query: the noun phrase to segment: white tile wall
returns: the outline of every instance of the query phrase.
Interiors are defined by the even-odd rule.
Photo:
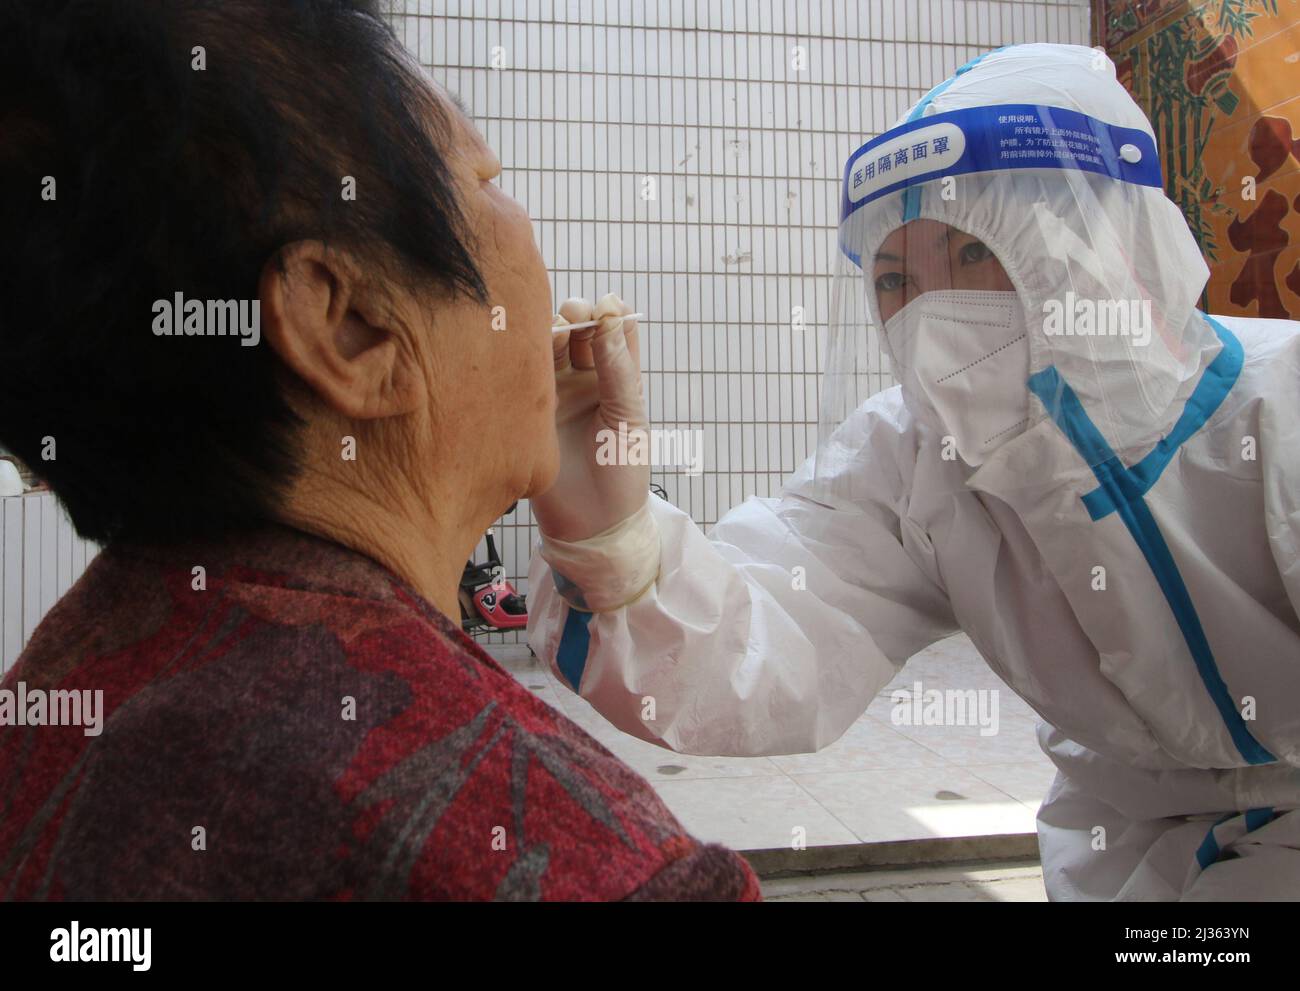
[[[0,674],[13,665],[39,622],[62,594],[77,580],[98,551],[97,546],[77,536],[68,517],[50,492],[0,498]]]
[[[461,95],[505,167],[502,187],[527,205],[552,276],[554,299],[616,291],[646,314],[642,363],[651,415],[657,425],[705,431],[705,471],[694,479],[675,469],[654,472],[673,501],[706,525],[749,494],[770,495],[815,446],[820,358],[826,325],[838,179],[847,153],[884,128],[958,66],[994,46],[1031,40],[1089,44],[1089,0],[403,0],[396,0],[392,19],[399,36],[439,80]],[[67,521],[47,497],[4,501],[1,544],[0,665],[10,665],[33,627],[85,561],[86,548],[68,543]],[[508,574],[523,591],[533,530],[526,503],[497,530]],[[790,53],[797,44],[807,53],[806,71],[793,70]],[[804,307],[806,330],[791,329],[791,309]],[[656,199],[638,195],[645,176],[656,179]],[[491,67],[496,47],[505,67]]]
[[[558,299],[616,291],[649,317],[643,331],[643,369],[651,416],[657,425],[705,430],[705,472],[694,479],[677,470],[654,471],[672,500],[705,525],[750,494],[774,494],[785,477],[815,449],[819,367],[828,313],[837,188],[845,157],[962,64],[993,47],[1032,40],[1090,44],[1088,0],[469,0],[406,0],[392,16],[399,35],[439,81],[460,94],[504,166],[502,186],[529,208]],[[526,503],[497,530],[509,576],[522,588],[533,533]],[[791,309],[803,306],[807,330],[791,329]],[[646,175],[657,181],[655,200],[638,195]],[[806,71],[791,68],[796,44],[807,53]]]

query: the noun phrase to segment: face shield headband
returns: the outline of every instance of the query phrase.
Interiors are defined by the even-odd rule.
[[[850,156],[844,174],[840,211],[840,231],[857,209],[897,193],[900,224],[916,219],[920,197],[912,190],[919,185],[974,173],[1034,169],[1050,169],[1089,172],[1123,182],[1162,189],[1162,175],[1154,138],[1140,129],[1114,126],[1074,110],[1022,103],[962,109],[906,122],[866,143]],[[841,250],[860,269],[862,260],[841,240]]]

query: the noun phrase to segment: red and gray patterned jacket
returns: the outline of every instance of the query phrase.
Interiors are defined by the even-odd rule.
[[[103,691],[103,725],[95,736],[80,726],[0,725],[0,899],[759,899],[757,879],[739,855],[689,837],[646,782],[568,719],[539,700],[405,583],[365,556],[298,531],[275,527],[248,536],[165,549],[120,544],[103,552],[47,616],[0,688],[29,700],[56,689]]]

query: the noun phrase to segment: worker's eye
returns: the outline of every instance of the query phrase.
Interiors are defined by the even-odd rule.
[[[992,252],[983,242],[974,241],[967,244],[960,249],[958,257],[960,264],[964,265],[981,263],[994,257]]]
[[[904,277],[902,273],[898,272],[889,272],[878,276],[875,280],[875,286],[877,293],[884,293],[895,292],[901,290],[904,284]]]

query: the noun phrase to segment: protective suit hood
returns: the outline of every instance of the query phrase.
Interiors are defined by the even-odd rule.
[[[840,260],[823,397],[821,457],[834,475],[836,457],[855,455],[827,444],[836,428],[883,383],[869,372],[877,347],[890,357],[912,414],[920,413],[901,356],[880,331],[884,323],[872,276],[873,262],[890,233],[912,220],[936,220],[980,239],[1001,262],[1024,308],[1030,355],[1027,433],[1075,397],[1113,452],[1124,457],[1156,442],[1177,414],[1177,401],[1221,346],[1213,330],[1195,309],[1209,271],[1178,207],[1165,197],[1152,126],[1116,77],[1113,63],[1100,51],[1076,46],[1033,44],[999,49],[971,62],[917,103],[894,128],[858,149],[846,164],[839,236]]]

